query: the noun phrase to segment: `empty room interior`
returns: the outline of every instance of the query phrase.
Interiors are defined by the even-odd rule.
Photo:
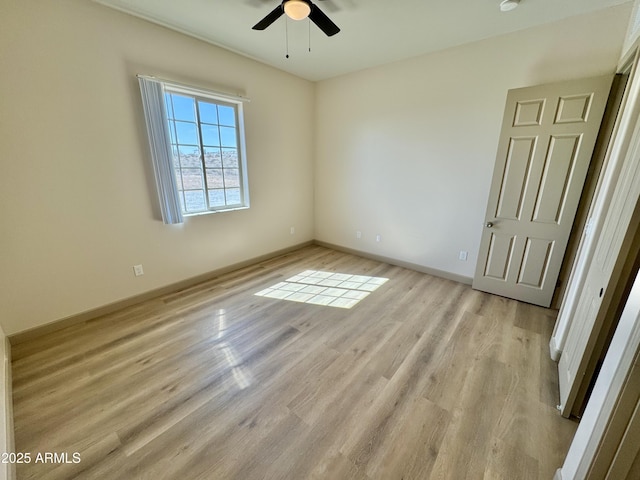
[[[4,361],[0,381],[0,479],[345,479],[640,480],[640,136],[639,1],[579,0],[386,1],[382,0],[0,0],[0,213],[5,220],[0,235],[0,345]]]

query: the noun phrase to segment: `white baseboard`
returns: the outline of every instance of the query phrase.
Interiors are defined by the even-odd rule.
[[[560,468],[558,469],[557,469],[553,478],[553,480],[563,480],[562,473],[562,469]]]
[[[562,351],[557,348],[555,340],[555,337],[551,337],[549,345],[550,351],[550,356],[553,361],[557,362],[561,359],[560,358]]]

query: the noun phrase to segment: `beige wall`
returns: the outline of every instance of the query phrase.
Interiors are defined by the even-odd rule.
[[[626,4],[614,8],[408,60],[320,82],[317,88],[317,122],[315,184],[316,238],[329,243],[467,277],[473,276],[506,94],[509,89],[574,78],[613,73],[620,53],[632,5]],[[466,263],[457,259],[461,249],[470,253]],[[381,243],[375,241],[376,233],[382,235]],[[356,239],[356,231],[362,231],[362,239]]]
[[[84,0],[5,0],[0,3],[0,245],[0,322],[8,335],[101,306],[185,279],[313,239],[313,150],[314,84],[226,51]],[[148,161],[148,147],[135,73],[149,74],[246,95],[252,99],[245,109],[251,205],[250,210],[189,218],[182,226],[167,226],[157,219],[157,203]],[[135,278],[131,266],[142,263],[146,275]],[[296,226],[296,235],[290,235],[290,226]]]

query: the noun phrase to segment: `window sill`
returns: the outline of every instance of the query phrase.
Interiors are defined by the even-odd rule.
[[[238,207],[231,208],[220,210],[212,210],[200,212],[192,213],[183,213],[183,217],[187,218],[188,217],[195,217],[204,216],[212,214],[217,214],[237,211],[242,210],[247,210],[251,207],[247,206],[240,206]]]

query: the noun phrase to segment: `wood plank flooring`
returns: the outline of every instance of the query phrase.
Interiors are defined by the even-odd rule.
[[[552,311],[476,291],[462,284],[319,247],[312,246],[54,333],[13,347],[13,382],[16,452],[31,452],[32,463],[17,465],[18,479],[333,479],[420,479],[550,480],[564,457],[577,425],[561,417],[555,409],[558,393],[554,364],[547,356],[555,316]],[[254,296],[259,291],[308,269],[389,278],[385,284],[349,310]],[[80,453],[80,463],[35,463],[37,452]]]

